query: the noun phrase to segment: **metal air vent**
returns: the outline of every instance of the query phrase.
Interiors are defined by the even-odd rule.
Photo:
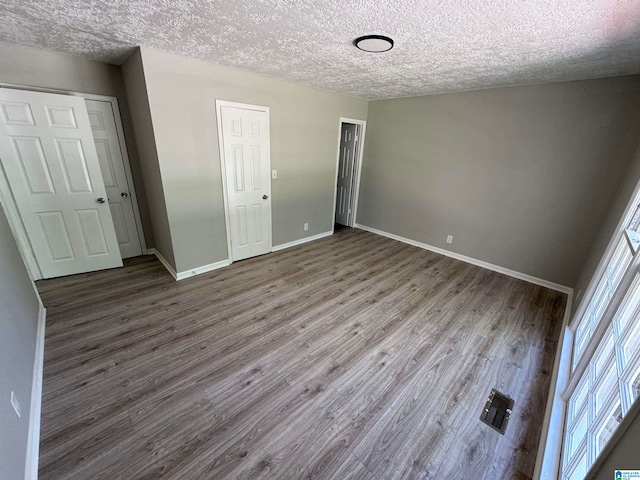
[[[488,425],[501,434],[504,434],[514,405],[514,400],[507,395],[503,394],[495,389],[492,389],[484,408],[480,417],[481,421]]]

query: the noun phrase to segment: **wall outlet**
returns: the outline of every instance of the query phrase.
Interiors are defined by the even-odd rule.
[[[16,414],[20,419],[21,416],[21,407],[19,402],[16,396],[14,391],[11,391],[11,403]]]
[[[446,243],[451,244],[453,241],[453,236],[451,235],[447,235]]]
[[[272,179],[277,179],[277,170],[273,169],[275,170],[272,170]]]
[[[309,228],[309,224],[308,223],[304,223],[303,229],[305,230],[303,231],[308,231]]]

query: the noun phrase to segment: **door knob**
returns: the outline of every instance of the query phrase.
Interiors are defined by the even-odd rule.
[[[265,200],[268,199],[268,195],[264,194],[262,198]]]
[[[105,203],[105,199],[101,197],[97,199],[97,202],[101,204]]]
[[[121,195],[122,198],[126,198],[128,197],[128,193],[126,192],[122,192]]]

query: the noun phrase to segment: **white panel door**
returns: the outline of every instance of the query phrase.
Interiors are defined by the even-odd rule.
[[[268,112],[235,107],[221,106],[223,152],[227,191],[229,224],[231,235],[231,258],[235,261],[271,252],[270,160],[269,123]]]
[[[344,123],[341,130],[340,153],[338,171],[335,222],[342,225],[349,226],[349,218],[351,211],[351,196],[353,185],[353,179],[355,156],[355,144],[356,140],[357,126],[353,124]]]
[[[112,104],[107,101],[85,100],[86,106],[91,127],[113,222],[122,258],[128,258],[142,255],[142,250],[135,219],[131,193],[128,185],[121,148],[118,136]]]
[[[0,158],[15,201],[43,277],[48,278],[122,266],[120,254],[84,100],[79,97],[66,96],[0,88]]]

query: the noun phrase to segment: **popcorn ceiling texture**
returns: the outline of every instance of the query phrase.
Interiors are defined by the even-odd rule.
[[[380,99],[506,86],[640,73],[640,0],[398,0],[393,2],[376,0],[108,0],[81,1],[67,0],[0,0],[0,40],[116,64],[121,63],[137,45],[142,45],[219,64],[234,66],[329,91],[367,99]],[[395,49],[381,55],[363,52],[352,46],[353,38],[368,34],[386,34],[395,39]]]

